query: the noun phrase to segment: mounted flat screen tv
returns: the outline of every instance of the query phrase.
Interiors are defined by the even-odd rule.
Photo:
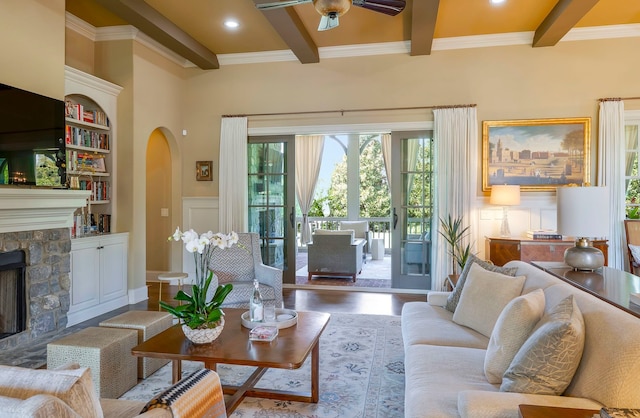
[[[0,83],[0,185],[15,185],[53,187],[65,187],[66,180],[64,131],[65,127],[65,108],[64,101],[51,98]]]

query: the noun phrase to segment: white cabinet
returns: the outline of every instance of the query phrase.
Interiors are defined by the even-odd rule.
[[[68,314],[68,326],[74,325],[128,304],[127,285],[128,232],[107,235],[89,236],[71,240],[70,307]]]

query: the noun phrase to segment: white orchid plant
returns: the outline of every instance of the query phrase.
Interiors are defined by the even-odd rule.
[[[210,231],[200,235],[192,229],[182,232],[178,227],[172,236],[167,239],[171,241],[183,241],[187,251],[194,254],[196,273],[196,282],[192,287],[192,296],[180,290],[174,299],[185,303],[175,307],[164,302],[160,301],[160,306],[181,320],[192,329],[215,327],[225,313],[219,308],[226,297],[232,289],[232,284],[219,285],[212,299],[207,303],[206,296],[214,274],[209,268],[213,252],[217,249],[226,249],[238,243],[238,235],[234,231],[227,235]]]

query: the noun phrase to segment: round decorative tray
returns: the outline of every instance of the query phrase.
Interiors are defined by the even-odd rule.
[[[279,329],[291,327],[297,323],[298,316],[295,310],[277,308],[275,311],[276,318],[275,321],[255,322],[250,321],[250,313],[248,310],[241,315],[242,325],[247,328],[252,329],[257,326],[275,326]]]

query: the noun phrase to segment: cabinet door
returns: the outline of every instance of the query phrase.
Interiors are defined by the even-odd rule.
[[[101,272],[100,295],[100,302],[108,301],[124,295],[127,291],[127,252],[126,254],[127,245],[119,240],[106,238],[101,240],[100,251],[100,268]]]
[[[97,241],[93,240],[89,240],[85,242],[74,243],[70,254],[71,266],[71,279],[70,312],[74,312],[94,306],[99,303],[100,259]]]

